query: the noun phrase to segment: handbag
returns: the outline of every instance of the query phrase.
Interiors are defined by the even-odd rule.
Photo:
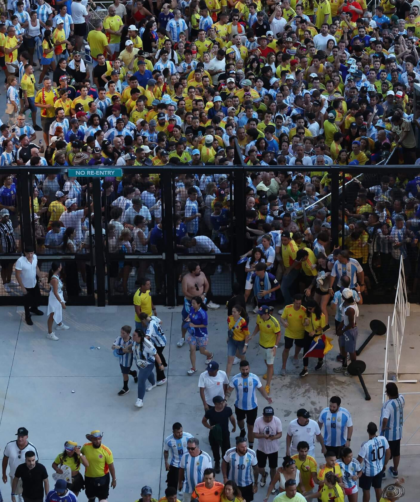
[[[228,337],[229,339],[233,339],[234,335],[234,329],[237,328],[239,322],[242,318],[240,317],[233,327],[234,328],[228,329]]]
[[[11,115],[15,113],[15,106],[14,108],[13,104],[9,103],[6,106],[5,114],[6,112],[6,114]]]

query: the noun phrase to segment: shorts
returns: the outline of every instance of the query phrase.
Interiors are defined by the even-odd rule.
[[[238,421],[243,421],[246,417],[246,423],[253,426],[256,420],[258,411],[258,407],[255,408],[250,410],[244,410],[240,409],[235,406],[235,414]]]
[[[75,492],[79,492],[84,489],[85,484],[84,479],[80,472],[73,477],[72,478],[72,482],[67,484],[67,488],[72,491]]]
[[[36,37],[26,37],[24,38],[24,42],[26,46],[26,47],[31,48],[35,48],[36,44]]]
[[[359,480],[359,487],[363,490],[368,491],[372,488],[377,489],[381,488],[383,479],[382,472],[381,472],[376,475],[377,476],[372,477],[368,477],[363,473]]]
[[[273,347],[269,348],[262,347],[262,348],[264,352],[264,358],[267,365],[272,365],[274,364],[275,356],[273,352]]]
[[[228,341],[228,357],[234,357],[238,351],[239,355],[243,353],[244,346],[245,344],[245,340],[240,341],[229,338]]]
[[[269,454],[263,452],[257,449],[256,454],[259,468],[264,468],[266,467],[267,459],[268,459],[269,468],[272,469],[276,469],[278,465],[278,452],[269,453]]]
[[[250,485],[243,487],[242,486],[240,487],[239,488],[241,492],[243,500],[244,500],[247,502],[252,502],[254,499],[253,485],[251,483]]]
[[[80,24],[74,24],[74,35],[84,37],[86,34],[86,24],[84,23]]]
[[[117,53],[119,52],[120,44],[121,43],[115,43],[113,44],[109,44],[109,49],[110,47],[111,54]]]
[[[345,488],[345,493],[346,495],[350,495],[358,493],[358,487],[356,483],[353,487],[349,488]]]
[[[85,477],[85,490],[87,498],[90,499],[98,498],[100,500],[107,499],[109,495],[110,476],[111,475],[107,474],[101,477],[95,478]]]
[[[36,113],[37,109],[37,108],[35,104],[35,97],[28,97],[28,103],[29,109],[30,109],[32,113]]]
[[[391,458],[398,457],[400,456],[400,444],[401,440],[395,440],[393,441],[388,441],[390,449],[391,454]]]
[[[46,66],[48,66],[54,61],[54,57],[48,58],[41,57],[41,65]]]
[[[303,347],[304,345],[304,340],[303,338],[299,339],[295,339],[288,337],[285,336],[284,338],[285,348],[286,349],[288,350],[292,348],[293,344],[294,344],[298,347]]]
[[[132,367],[127,367],[120,364],[121,372],[122,374],[126,374],[126,375],[130,374],[131,368]]]
[[[356,343],[358,334],[358,330],[356,326],[355,328],[348,330],[345,331],[339,338],[339,346],[344,348],[348,353],[352,353],[356,352]]]
[[[6,63],[6,66],[9,73],[11,75],[15,74],[15,76],[18,72],[18,66],[14,64],[10,63]]]
[[[194,335],[189,335],[187,341],[189,345],[201,348],[202,347],[206,347],[208,343],[208,335],[204,335],[199,337],[197,337]]]
[[[253,285],[251,281],[252,280],[246,280],[245,286],[245,290],[251,290],[253,289]]]
[[[337,458],[337,459],[341,457],[341,452],[345,445],[341,446],[334,447],[332,446],[327,446],[326,444],[326,447],[327,451],[335,453],[335,455]]]
[[[5,59],[5,56],[1,56],[3,57],[0,57],[0,66],[3,70],[6,66]]]
[[[51,118],[41,117],[41,124],[43,132],[48,135],[49,134],[49,130],[51,125],[55,119],[53,118]]]
[[[184,304],[181,315],[182,315],[182,319],[184,323],[185,322],[189,315],[189,313],[186,309]]]

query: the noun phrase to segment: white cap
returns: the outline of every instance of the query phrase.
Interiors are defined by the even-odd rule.
[[[59,24],[64,24],[64,21],[62,19],[58,19],[56,24],[58,25]]]
[[[125,43],[125,46],[129,46],[134,44],[133,43],[131,40],[127,40]]]
[[[395,95],[394,91],[391,90],[387,92],[387,96],[391,95],[394,96]]]
[[[227,83],[232,82],[236,83],[235,82],[235,79],[233,78],[228,78],[227,81]]]
[[[213,143],[213,139],[214,140],[212,135],[206,135],[205,138],[205,143],[209,144]]]
[[[342,291],[342,297],[346,299],[348,299],[353,298],[353,294],[352,290],[348,288],[344,288]]]
[[[138,28],[134,25],[130,25],[128,28],[129,31],[138,31]]]

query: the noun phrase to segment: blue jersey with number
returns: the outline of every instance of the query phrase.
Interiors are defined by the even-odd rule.
[[[257,408],[258,405],[256,396],[256,392],[258,388],[262,387],[262,383],[257,375],[251,373],[245,378],[239,373],[233,377],[229,387],[236,389],[236,398],[235,405],[238,409],[247,410],[251,410]]]
[[[373,477],[382,472],[385,462],[386,451],[389,447],[387,439],[382,436],[377,436],[362,444],[361,448],[358,455],[363,459],[362,471],[368,477]]]

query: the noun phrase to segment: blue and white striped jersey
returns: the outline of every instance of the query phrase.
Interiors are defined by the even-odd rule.
[[[194,437],[192,434],[185,432],[184,431],[181,438],[175,438],[173,434],[167,437],[164,442],[164,451],[170,452],[170,465],[179,468],[181,460],[184,455],[188,453],[187,446],[187,440]]]
[[[199,455],[193,458],[188,452],[183,456],[180,463],[180,467],[184,469],[184,482],[182,491],[185,493],[192,493],[194,490],[197,484],[203,482],[204,478],[204,471],[208,468],[212,468],[212,461],[210,455],[203,451],[201,451]]]
[[[117,120],[121,118],[122,118],[121,114],[117,117],[116,117],[113,115],[112,115],[108,117],[107,116],[107,120],[111,128],[116,128]]]
[[[345,464],[342,460],[337,460],[337,463],[340,467],[343,474],[343,477],[342,477],[345,488],[349,489],[354,487],[358,483],[351,478],[357,475],[362,469],[361,465],[356,459],[352,459],[352,460],[349,464]]]
[[[132,366],[133,358],[133,354],[134,353],[130,352],[129,353],[125,353],[119,356],[119,364],[125,367],[130,367]],[[130,335],[129,339],[125,342],[121,336],[120,336],[115,339],[114,345],[125,349],[133,345],[133,341]]]
[[[41,22],[46,23],[46,22],[53,11],[50,5],[46,3],[45,2],[42,6],[38,6],[36,10],[37,12],[38,17]]]
[[[19,93],[17,89],[15,87],[11,86],[10,86],[7,91],[7,103],[10,104],[13,102],[15,102],[18,107],[20,102],[19,97]]]
[[[270,263],[273,265],[268,266],[267,269],[268,270],[272,269],[275,259],[275,250],[273,246],[271,246],[267,249],[264,248],[262,244],[256,246],[261,249],[266,263]]]
[[[187,198],[185,208],[185,217],[190,217],[198,214],[199,210],[198,203],[199,202],[190,200],[190,198]],[[190,234],[197,234],[199,226],[199,218],[194,218],[186,223],[187,231]]]
[[[112,142],[115,137],[120,136],[126,137],[127,136],[133,137],[132,133],[126,128],[124,128],[120,131],[115,128],[113,128],[108,131],[107,131],[104,138]]]
[[[13,164],[11,163],[16,163],[16,152],[14,149],[12,153],[10,153],[6,152],[6,151],[1,154],[0,161],[0,166],[9,166]]]
[[[345,445],[347,438],[347,428],[353,426],[351,415],[347,409],[340,407],[336,413],[332,413],[327,406],[321,413],[318,420],[319,423],[323,424],[324,428],[324,442],[326,446],[330,446],[337,447]]]
[[[170,37],[173,42],[179,42],[180,37],[180,33],[183,32],[188,29],[186,22],[181,18],[177,20],[173,19],[171,19],[168,23],[166,29],[170,34]]]
[[[363,270],[360,264],[356,259],[350,258],[346,264],[341,263],[337,260],[334,264],[333,268],[331,272],[331,276],[337,278],[337,285],[341,288],[341,277],[346,276],[350,277],[350,283],[349,288],[352,289],[354,288],[357,282],[357,273],[363,272]]]
[[[172,75],[176,73],[177,72],[175,64],[172,61],[168,60],[164,63],[163,61],[158,61],[155,65],[153,70],[162,72],[166,69],[169,69],[170,74]]]
[[[66,13],[64,17],[59,14],[53,18],[53,27],[56,28],[57,26],[57,22],[59,19],[63,20],[64,24],[64,29],[66,37],[66,39],[69,39],[70,35],[70,24],[74,24],[71,15],[67,14]]]
[[[384,418],[388,418],[387,426],[386,430],[382,430],[381,431],[381,435],[385,437],[388,441],[393,441],[398,440],[402,438],[403,426],[404,419],[403,414],[403,410],[405,405],[405,401],[404,396],[400,394],[398,398],[389,400],[383,405],[381,413],[380,422],[380,427],[382,428],[382,422]]]
[[[143,342],[143,350],[141,350],[141,344],[134,342],[133,345],[133,353],[135,360],[136,364],[139,368],[143,368],[151,364],[154,364],[155,360],[156,349],[152,343],[146,337]]]
[[[389,447],[389,444],[386,438],[382,436],[377,436],[363,443],[360,449],[358,456],[363,459],[363,464],[362,469],[364,474],[368,477],[373,477],[380,473],[384,469],[386,451]]]
[[[165,347],[167,343],[166,335],[164,333],[160,325],[162,320],[155,316],[151,316],[151,320],[147,328],[146,332],[146,336],[150,336],[151,341],[154,343],[155,347]]]
[[[15,126],[17,131],[17,135],[16,136],[18,137],[24,134],[28,136],[30,138],[35,132],[33,128],[30,126],[26,125],[22,127]]]
[[[112,103],[110,98],[106,97],[104,100],[100,100],[98,97],[95,101],[96,104],[99,111],[100,110],[105,116],[106,112],[106,108],[110,106],[111,106]]]
[[[253,466],[257,465],[256,453],[252,449],[248,448],[246,453],[240,456],[235,447],[229,449],[225,454],[224,461],[230,464],[229,479],[235,482],[240,487],[250,486],[254,481],[253,470]]]
[[[199,22],[199,30],[204,30],[207,34],[207,32],[213,25],[213,21],[212,19],[209,15],[205,17],[201,16]]]
[[[244,378],[242,377],[241,372],[233,377],[231,381],[230,386],[236,390],[236,396],[235,406],[240,409],[245,410],[250,410],[254,409],[258,406],[256,394],[257,389],[262,387],[262,383],[257,375],[250,373],[248,377]]]

